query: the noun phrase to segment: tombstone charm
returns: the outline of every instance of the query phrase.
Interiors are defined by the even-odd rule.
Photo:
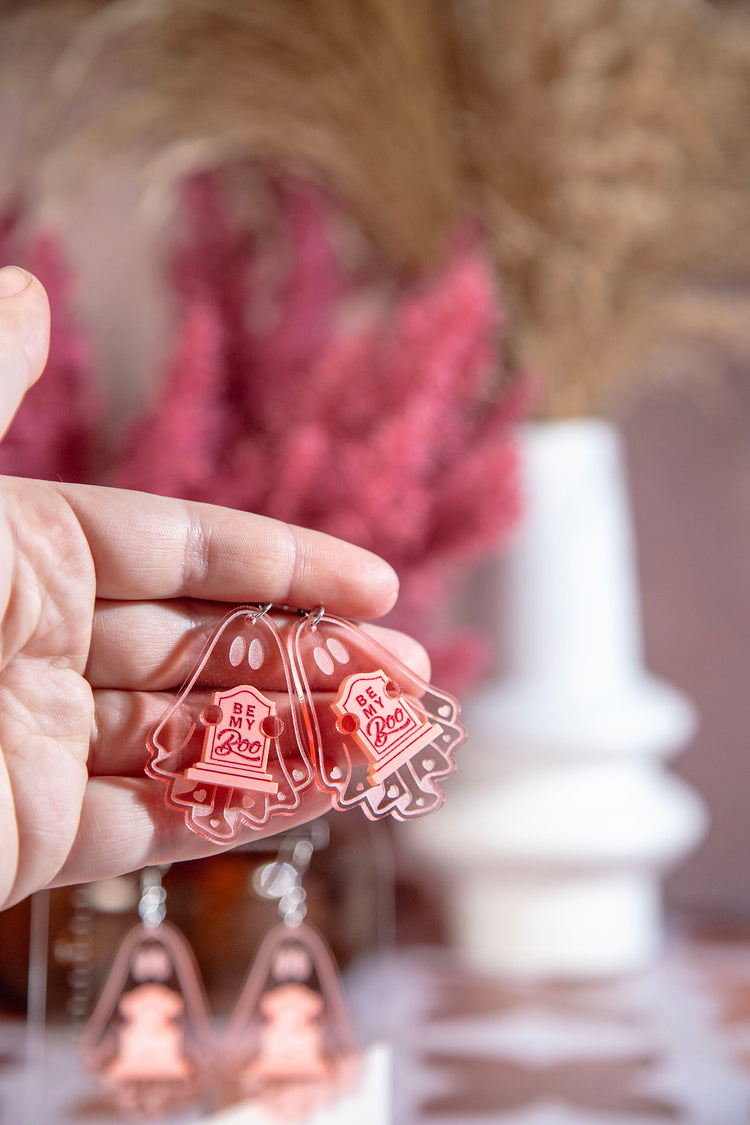
[[[466,738],[456,698],[427,683],[351,621],[318,611],[290,624],[287,642],[298,685],[302,714],[309,736],[318,784],[331,792],[336,809],[359,807],[370,820],[390,816],[397,820],[409,820],[439,809],[445,797],[437,782],[455,772],[454,751]]]
[[[301,793],[313,783],[313,771],[306,742],[297,730],[297,693],[282,633],[272,618],[257,607],[242,606],[230,612],[213,632],[190,676],[149,736],[147,773],[167,784],[166,803],[184,813],[187,827],[209,840],[222,843],[235,840],[244,827],[263,827],[272,816],[291,814],[300,807]]]
[[[372,761],[366,774],[372,785],[378,784],[398,768],[407,764],[414,755],[443,733],[437,724],[427,722],[403,694],[398,683],[388,677],[381,668],[372,673],[352,675],[343,681],[337,698],[331,706],[337,717],[337,726],[340,732],[351,735]]]
[[[271,738],[280,734],[281,722],[275,716],[276,705],[255,688],[242,685],[228,690],[213,693],[211,705],[201,715],[206,728],[201,761],[185,770],[185,778],[228,787],[260,791],[274,794],[278,793],[279,785],[267,770]]]
[[[211,1077],[214,1047],[204,990],[195,959],[183,933],[164,921],[155,926],[142,923],[131,929],[122,941],[94,1009],[81,1035],[81,1049],[87,1070],[98,1079],[103,1096],[123,1113],[140,1118],[158,1117],[199,1100]]]

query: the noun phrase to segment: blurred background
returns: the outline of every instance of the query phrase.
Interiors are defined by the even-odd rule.
[[[716,362],[716,386],[663,386],[652,389],[622,418],[638,542],[647,662],[653,670],[681,688],[697,703],[699,730],[674,765],[704,796],[711,814],[711,827],[703,843],[668,880],[666,889],[669,903],[694,915],[747,920],[748,886],[743,854],[745,845],[745,752],[742,656],[748,637],[747,580],[742,562],[750,532],[745,502],[748,474],[748,399],[745,371],[739,364]]]
[[[620,624],[607,641],[612,675],[599,696],[561,641],[557,654],[570,684],[549,705],[551,741],[537,731],[532,717],[513,712],[516,735],[468,742],[462,765],[434,830],[460,859],[436,851],[433,836],[383,830],[385,897],[361,898],[356,856],[372,855],[367,826],[339,817],[316,888],[318,920],[344,967],[375,949],[432,945],[471,954],[473,941],[459,925],[455,874],[493,851],[471,840],[472,755],[525,824],[513,770],[541,824],[541,773],[589,767],[599,753],[574,742],[594,711],[622,731],[622,746],[602,745],[603,763],[633,763],[633,785],[654,785],[632,816],[614,776],[602,793],[613,833],[567,846],[574,814],[552,809],[561,835],[497,837],[497,863],[480,905],[489,912],[547,878],[542,903],[572,872],[647,872],[654,914],[632,926],[660,928],[626,969],[648,969],[668,932],[746,938],[750,931],[747,852],[746,669],[750,663],[750,392],[750,16],[743,2],[690,0],[413,0],[109,0],[0,1],[0,257],[32,268],[48,286],[54,318],[50,364],[0,449],[1,472],[113,484],[242,507],[332,532],[380,552],[400,570],[403,594],[392,623],[416,633],[431,649],[434,682],[459,693],[481,726],[508,695],[510,644],[540,700],[558,673],[529,665],[526,639],[545,632],[534,613],[555,586],[556,561],[568,558]],[[585,462],[580,495],[572,475],[552,539],[544,539],[541,587],[502,576],[534,525],[528,450],[576,423],[601,425],[621,462]],[[235,918],[253,860],[240,856],[169,872],[171,908],[193,943],[221,1008],[236,987],[212,962],[206,919]],[[644,722],[631,743],[613,709],[648,672],[677,691],[669,735]],[[29,904],[1,916],[4,1003],[10,1013],[23,1010]],[[601,530],[613,520],[615,548],[575,536],[591,482],[601,481],[601,507],[587,517]],[[65,957],[53,971],[52,1003],[68,1004]],[[74,900],[61,893],[52,936],[65,934]],[[503,976],[482,942],[475,971]],[[532,948],[532,936],[509,927],[508,949]],[[617,808],[630,833],[615,858]],[[686,782],[655,808],[670,777]],[[528,620],[507,611],[523,603]]]

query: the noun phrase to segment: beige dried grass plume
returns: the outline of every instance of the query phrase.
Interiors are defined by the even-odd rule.
[[[438,263],[447,239],[468,216],[485,223],[514,329],[519,360],[551,375],[548,411],[556,416],[598,409],[627,373],[666,365],[691,336],[750,354],[748,287],[750,236],[750,17],[743,7],[692,0],[346,0],[125,0],[71,3],[49,2],[26,8],[5,42],[26,45],[15,79],[5,63],[5,83],[27,80],[36,56],[41,80],[25,132],[25,181],[42,197],[63,198],[108,159],[140,166],[147,190],[167,198],[173,183],[192,170],[241,163],[247,158],[314,177],[338,192],[369,238],[374,252],[399,274],[416,275]]]

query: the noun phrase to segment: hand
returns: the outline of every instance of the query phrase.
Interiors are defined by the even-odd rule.
[[[309,607],[322,603],[332,612],[366,618],[387,612],[397,597],[397,579],[391,568],[374,555],[321,534],[242,512],[122,490],[0,477],[0,880],[0,906],[7,906],[44,886],[102,878],[151,864],[189,858],[219,850],[187,830],[182,814],[165,806],[163,786],[144,776],[146,734],[186,676],[207,635],[231,603],[271,601]],[[43,370],[48,347],[50,310],[40,282],[11,266],[0,272],[0,436],[6,430],[25,393]],[[427,674],[426,656],[414,641],[388,630],[378,630],[378,639],[423,675]],[[319,815],[328,808],[328,797],[311,789],[298,816],[284,818],[283,828]],[[248,831],[246,839],[268,833]]]

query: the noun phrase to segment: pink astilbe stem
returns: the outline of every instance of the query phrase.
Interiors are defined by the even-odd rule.
[[[182,494],[202,493],[206,481],[211,479],[222,442],[225,438],[226,416],[225,404],[216,394],[215,374],[221,362],[224,325],[219,308],[195,298],[188,300],[175,350],[163,388],[161,411],[158,420],[158,448],[154,444],[154,432],[146,425],[134,433],[129,449],[130,487],[167,495],[174,493],[174,468],[179,465]]]
[[[317,190],[288,181],[274,185],[279,231],[273,246],[234,228],[217,183],[205,176],[188,185],[185,210],[189,239],[176,257],[177,286],[184,296],[178,341],[159,403],[134,431],[114,478],[118,484],[232,505],[319,528],[368,547],[389,558],[401,575],[404,620],[425,622],[448,582],[499,541],[519,511],[513,424],[523,406],[520,391],[496,393],[501,325],[491,273],[475,241],[458,246],[436,278],[400,288],[395,298],[385,285],[364,316],[349,323],[341,311],[357,298],[361,280],[345,269],[334,246],[335,205]],[[260,303],[269,310],[257,324],[249,314]],[[286,270],[279,275],[278,254],[286,257]]]
[[[54,239],[41,237],[24,254],[16,216],[0,222],[0,257],[29,266],[47,286],[54,314],[49,373],[28,395],[0,451],[0,471],[40,477],[100,481],[105,463],[107,483],[238,507],[324,530],[382,553],[397,569],[403,582],[398,622],[429,639],[429,624],[448,587],[482,554],[497,547],[519,508],[514,423],[524,409],[524,380],[500,393],[502,322],[491,274],[477,238],[464,236],[431,279],[397,285],[378,263],[354,266],[341,235],[341,208],[321,191],[286,177],[268,179],[265,224],[255,231],[236,221],[216,178],[201,175],[185,184],[182,216],[185,235],[172,261],[172,282],[178,309],[173,348],[154,407],[127,433],[121,451],[99,450],[95,440],[100,405],[86,338],[73,318],[71,282]],[[468,637],[454,637],[442,647],[452,655],[446,681],[455,685],[480,652]]]

